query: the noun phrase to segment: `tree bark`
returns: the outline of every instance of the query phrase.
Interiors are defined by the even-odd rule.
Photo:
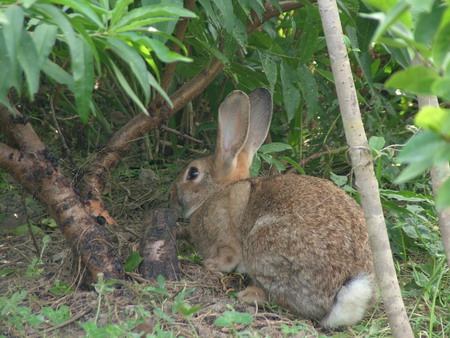
[[[156,279],[158,275],[162,275],[167,280],[178,280],[179,267],[174,232],[177,216],[173,210],[169,209],[153,209],[144,216],[143,228],[140,246],[141,255],[143,259],[139,269],[144,278],[149,279]]]
[[[382,293],[382,297],[393,335],[400,338],[413,337],[413,333],[408,320],[395,270],[378,189],[378,184],[374,172],[372,159],[362,121],[358,103],[349,61],[343,38],[343,34],[336,1],[332,0],[318,0],[319,8],[334,76],[347,142],[356,180],[356,185],[359,193],[367,224],[371,247],[373,253],[376,277]]]
[[[59,228],[75,254],[81,261],[83,284],[88,285],[97,280],[97,274],[101,272],[108,279],[123,279],[124,275],[121,262],[111,244],[111,240],[105,230],[97,225],[96,219],[91,217],[87,214],[79,197],[71,187],[69,180],[63,175],[58,166],[56,161],[46,149],[32,152],[16,150],[0,142],[0,165],[20,183],[22,187],[32,194],[34,198],[46,205],[48,211],[55,220]]]

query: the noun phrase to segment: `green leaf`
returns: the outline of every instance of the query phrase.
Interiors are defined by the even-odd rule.
[[[263,53],[259,52],[258,52],[260,57],[263,69],[269,83],[270,88],[273,93],[275,86],[275,85],[277,81],[278,74],[277,73],[277,66],[273,58]]]
[[[422,108],[415,118],[415,124],[419,127],[430,130],[434,131],[434,132],[445,136],[450,137],[450,110],[438,107],[426,106]]]
[[[31,36],[34,42],[38,55],[38,63],[40,67],[41,67],[47,58],[51,51],[55,43],[56,39],[57,30],[57,26],[45,23],[40,23],[36,28]]]
[[[300,95],[298,89],[293,85],[296,81],[295,71],[289,65],[282,61],[280,72],[282,87],[283,99],[286,110],[288,121],[291,121],[294,117],[296,111],[300,103]]]
[[[3,277],[8,276],[16,272],[18,270],[11,268],[8,267],[0,269],[0,278]]]
[[[250,168],[250,175],[251,177],[255,177],[258,176],[259,173],[261,168],[262,163],[260,158],[258,154],[255,154]]]
[[[400,153],[398,159],[402,163],[409,163],[409,166],[405,169],[403,171],[395,181],[397,184],[405,182],[421,174],[427,170],[433,165],[442,163],[450,159],[450,144],[435,133],[431,131],[423,131],[413,136],[404,147]]]
[[[378,151],[381,151],[385,145],[385,139],[382,137],[375,136],[371,136],[369,140],[369,144],[370,148],[374,149]]]
[[[337,175],[331,172],[330,174],[330,178],[337,186],[342,187],[348,183],[348,177],[344,175]]]
[[[272,142],[274,143],[266,144],[262,145],[258,150],[258,152],[265,154],[273,153],[288,150],[292,150],[292,147],[288,144],[277,142]]]
[[[176,20],[180,17],[184,17],[195,18],[196,14],[182,7],[174,5],[166,4],[159,4],[155,5],[137,8],[130,11],[125,15],[115,24],[112,23],[113,29],[123,26],[135,21],[149,18],[154,17],[171,17]]]
[[[147,104],[149,100],[150,94],[150,89],[149,85],[150,81],[150,74],[147,69],[146,65],[142,58],[136,50],[131,47],[121,39],[114,37],[106,37],[105,40],[107,44],[117,56],[123,60],[130,68],[133,74],[138,81],[140,86],[143,91],[145,99],[145,104]]]
[[[253,317],[252,315],[248,313],[244,313],[235,311],[225,311],[224,314],[230,318],[235,322],[239,324],[242,324],[247,325],[252,323],[253,321]]]
[[[133,272],[139,265],[143,260],[143,258],[136,252],[132,252],[128,257],[124,265],[124,270],[127,272]]]
[[[443,6],[434,7],[431,13],[421,13],[418,18],[414,32],[414,37],[417,42],[430,46],[434,39],[434,36],[438,28],[441,21],[442,16],[446,7]]]
[[[35,61],[40,59],[39,58],[35,45],[29,33],[23,32],[20,45],[18,48],[17,57],[22,68],[25,74],[26,81],[30,100],[34,101],[34,94],[38,92],[40,81],[40,63]]]
[[[227,327],[233,324],[233,322],[231,318],[225,317],[218,317],[214,322],[215,325],[219,327]]]
[[[438,196],[436,200],[436,206],[439,211],[443,210],[446,208],[450,207],[450,178],[447,178],[447,179],[441,186],[439,190]]]
[[[73,68],[74,88],[74,94],[78,112],[82,122],[87,123],[89,119],[89,112],[94,86],[94,75],[93,56],[92,51],[88,43],[83,39],[79,39],[78,50],[72,54],[73,59],[72,70]]]
[[[74,289],[67,284],[60,281],[61,280],[56,280],[54,285],[48,291],[58,296],[63,296],[68,295],[74,292]]]
[[[401,191],[397,191],[385,189],[380,189],[380,194],[384,197],[401,201],[414,202],[423,202],[432,203],[432,200],[424,195],[418,194],[414,192],[405,190]]]
[[[385,86],[389,88],[397,89],[406,90],[418,95],[433,95],[432,85],[439,77],[437,73],[428,67],[421,65],[417,66],[413,66],[403,70],[397,72],[386,82]]]
[[[152,18],[148,18],[140,20],[133,21],[130,23],[119,27],[115,29],[114,28],[114,32],[120,33],[121,32],[125,32],[139,29],[140,28],[150,25],[155,25],[153,24],[164,22],[177,20],[175,18],[165,17],[154,17]],[[152,33],[156,33],[157,29],[152,27],[151,28],[147,28],[147,30],[151,31]]]
[[[312,13],[314,11],[314,7],[308,2],[306,2],[306,11],[307,13],[300,38],[298,50],[298,57],[301,61],[301,63],[305,63],[309,62],[317,47],[320,29],[315,25]]]
[[[19,48],[21,41],[23,29],[24,15],[23,11],[21,7],[17,5],[12,5],[7,8],[4,12],[7,22],[3,26],[0,32],[0,34],[3,33],[4,41],[6,50],[9,57],[9,77],[11,85],[15,87],[20,94],[20,82],[21,84],[19,69],[17,59],[17,52]]]
[[[415,11],[423,11],[430,12],[435,2],[435,0],[406,0],[407,2],[411,4]]]
[[[79,12],[85,17],[92,21],[94,23],[99,27],[103,27],[103,24],[95,12],[92,8],[92,4],[90,1],[80,0],[52,0],[53,3],[57,3],[70,7]]]
[[[190,62],[194,61],[190,58],[186,57],[172,51],[160,41],[155,39],[150,38],[146,36],[132,32],[127,32],[117,35],[123,37],[128,40],[128,39],[134,42],[145,46],[155,53],[160,60],[166,63],[177,62],[175,61]]]
[[[73,92],[74,90],[74,81],[72,76],[62,68],[58,65],[49,59],[46,59],[43,64],[42,67],[42,71],[47,75],[58,83],[65,85]]]
[[[134,92],[133,90],[120,70],[113,62],[110,62],[109,64],[113,71],[119,83],[126,93],[130,98],[132,100],[136,103],[139,108],[144,114],[148,115],[148,112],[146,108]]]
[[[292,165],[297,171],[303,175],[306,175],[306,173],[304,169],[293,159],[287,156],[279,156],[280,159]]]
[[[444,27],[440,28],[435,39],[432,49],[434,65],[438,68],[445,68],[446,64],[450,61],[450,23],[447,23]]]
[[[450,101],[450,76],[446,76],[448,77],[438,79],[433,83],[432,90],[435,94],[437,96],[447,101]]]
[[[21,235],[25,234],[29,232],[29,228],[27,224],[24,224],[17,227],[13,230],[13,234],[16,235]],[[32,233],[35,234],[39,234],[43,235],[44,233],[41,228],[40,228],[36,226],[32,225],[31,228]]]
[[[117,23],[121,18],[122,20],[123,16],[128,14],[128,6],[133,3],[133,0],[118,0],[115,4],[114,8],[112,9],[111,16],[110,24],[113,28]]]
[[[297,70],[299,75],[300,89],[302,93],[304,101],[305,101],[308,113],[308,119],[311,119],[318,110],[319,95],[318,88],[316,81],[314,76],[309,69],[305,64],[300,64]]]
[[[226,30],[232,33],[235,23],[235,19],[236,17],[233,10],[233,2],[231,1],[214,1],[216,2],[212,2],[217,6],[218,9],[221,14],[221,18],[220,18]]]
[[[198,0],[198,1],[204,9],[206,12],[208,17],[212,23],[215,27],[219,27],[221,26],[220,21],[213,8],[211,5],[211,1],[209,0]]]

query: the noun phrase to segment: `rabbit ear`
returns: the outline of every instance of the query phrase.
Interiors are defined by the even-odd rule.
[[[250,101],[247,95],[241,91],[237,90],[229,94],[219,107],[218,130],[216,149],[214,159],[214,177],[220,180],[232,176],[237,166],[237,158],[240,152],[246,143],[249,127]]]
[[[268,133],[272,117],[272,96],[270,91],[264,88],[258,88],[249,94],[250,104],[250,125],[247,140],[239,156],[238,162],[238,166],[241,171],[248,170],[250,168],[254,155],[266,138]]]

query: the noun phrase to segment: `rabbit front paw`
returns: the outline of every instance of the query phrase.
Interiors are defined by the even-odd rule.
[[[245,289],[237,294],[238,298],[240,301],[245,303],[262,305],[267,302],[267,297],[265,293],[262,289],[255,286],[250,286]]]

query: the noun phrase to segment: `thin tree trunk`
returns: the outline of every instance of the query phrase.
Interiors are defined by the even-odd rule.
[[[343,38],[343,34],[337,6],[336,0],[318,0],[319,8],[334,76],[346,138],[349,146],[349,151],[356,180],[356,184],[364,211],[367,224],[371,247],[373,253],[376,276],[382,293],[382,297],[393,335],[400,338],[413,337],[413,333],[406,313],[397,278],[393,261],[382,208],[378,190],[378,183],[375,176],[370,152],[361,117],[349,61]]]
[[[437,214],[439,222],[444,250],[447,259],[447,263],[450,268],[450,207],[448,207],[443,210],[437,210]],[[436,200],[439,192],[442,185],[449,176],[450,178],[450,168],[449,163],[438,166],[433,166],[430,171],[432,186],[433,190],[433,194]],[[430,96],[418,95],[419,110],[427,106],[439,107],[438,100],[436,96]],[[418,65],[422,64],[417,56],[413,60],[413,65]]]

